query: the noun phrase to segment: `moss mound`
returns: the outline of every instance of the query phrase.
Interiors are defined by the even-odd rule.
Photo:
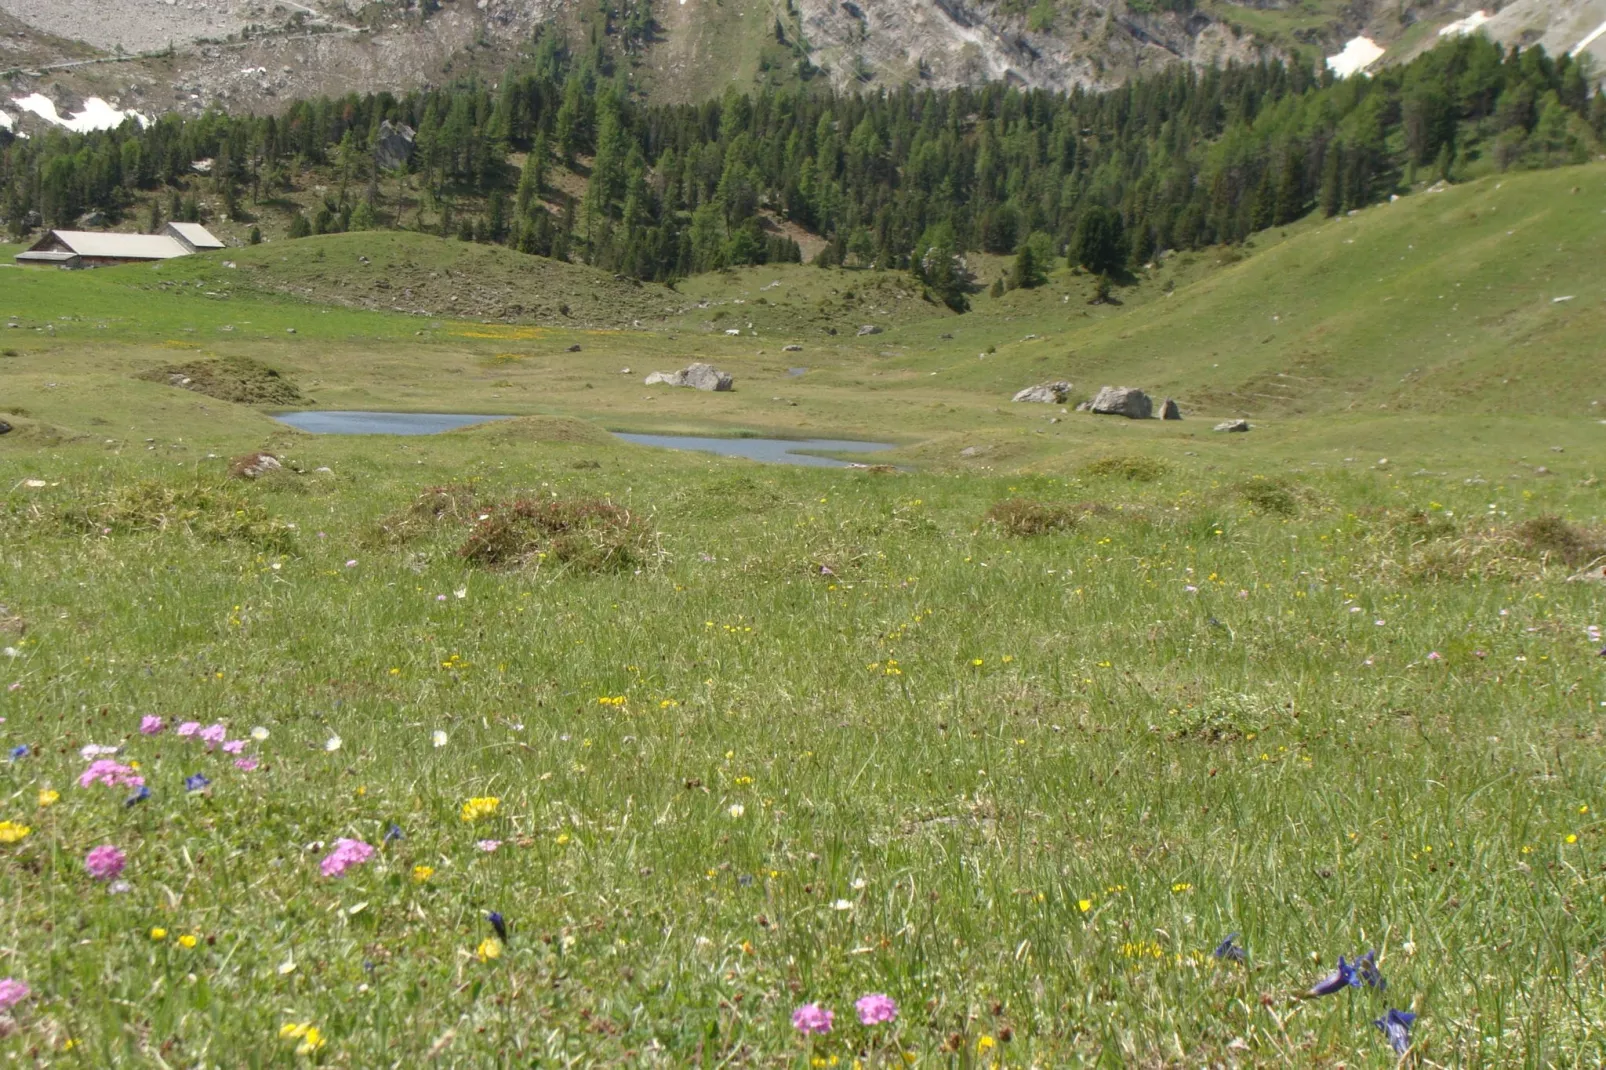
[[[228,357],[216,359],[205,359],[182,364],[157,367],[138,374],[136,378],[186,389],[224,401],[256,406],[275,406],[301,404],[307,401],[296,386],[277,371],[257,361],[243,357]]]

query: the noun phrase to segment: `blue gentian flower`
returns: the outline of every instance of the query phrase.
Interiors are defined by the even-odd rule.
[[[1383,1018],[1373,1020],[1373,1024],[1383,1032],[1393,1051],[1403,1056],[1411,1046],[1410,1029],[1418,1015],[1396,1009],[1390,1009]]]
[[[15,761],[27,756],[29,753],[29,747],[25,744],[21,744],[10,750],[10,760]]]
[[[142,785],[124,800],[125,807],[130,808],[146,800],[151,796],[151,792],[148,786]]]
[[[486,919],[491,925],[499,937],[504,943],[508,943],[508,935],[504,918],[499,912],[491,911],[486,915]]]
[[[203,774],[197,773],[186,778],[184,782],[186,791],[191,792],[198,792],[207,788],[211,783],[210,779]]]
[[[1335,971],[1316,983],[1307,994],[1307,998],[1321,997],[1337,993],[1349,987],[1359,987],[1362,981],[1353,964],[1346,963],[1344,957],[1340,955]]]
[[[1235,944],[1239,934],[1235,932],[1228,935],[1212,952],[1213,957],[1219,960],[1238,962],[1245,962],[1247,958],[1247,953],[1245,949]]]
[[[392,822],[389,825],[383,837],[383,842],[387,844],[396,841],[404,839],[405,835],[397,823]]]
[[[1367,986],[1375,988],[1380,992],[1386,990],[1387,983],[1378,970],[1375,960],[1375,950],[1370,950],[1354,964],[1359,970],[1360,978]]]

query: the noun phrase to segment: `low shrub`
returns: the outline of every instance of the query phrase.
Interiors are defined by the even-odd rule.
[[[1014,498],[995,503],[987,512],[985,520],[1002,533],[1014,537],[1032,537],[1071,529],[1080,519],[1082,511],[1067,505],[1046,503],[1028,499]]]
[[[1585,564],[1606,553],[1606,540],[1573,524],[1556,515],[1547,514],[1529,520],[1518,526],[1515,533],[1529,552],[1547,561],[1552,559],[1563,564],[1576,567]]]
[[[426,488],[409,504],[378,519],[364,532],[361,542],[371,548],[397,548],[408,545],[444,527],[474,523],[480,514],[475,510],[476,498],[474,487],[464,484],[448,484]]]
[[[287,552],[294,547],[294,529],[242,494],[228,488],[197,485],[176,487],[151,480],[116,488],[99,501],[68,506],[58,516],[63,527],[72,532],[105,536],[150,532],[180,531],[192,537],[217,542],[241,542],[266,552]]]
[[[1281,479],[1271,479],[1258,475],[1239,484],[1236,489],[1239,497],[1253,508],[1263,513],[1277,514],[1283,516],[1294,516],[1299,510],[1299,500],[1292,485]]]
[[[623,571],[646,564],[655,550],[655,536],[650,527],[626,509],[603,500],[540,500],[516,499],[485,508],[458,554],[467,561],[484,567],[511,568],[542,564],[559,564],[589,572]]]
[[[1103,478],[1121,478],[1129,481],[1146,483],[1161,479],[1169,470],[1169,466],[1156,458],[1136,455],[1124,456],[1107,456],[1094,460],[1083,467],[1083,472],[1089,476]]]
[[[275,370],[257,361],[243,357],[228,357],[219,359],[204,359],[184,364],[158,367],[139,373],[135,378],[171,385],[225,401],[249,405],[266,406],[291,405],[307,401],[297,387]]]

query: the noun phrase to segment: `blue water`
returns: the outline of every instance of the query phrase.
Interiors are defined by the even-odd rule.
[[[874,453],[894,448],[892,444],[828,439],[788,440],[757,438],[716,438],[669,435],[625,434],[620,432],[615,436],[633,444],[680,450],[696,451],[745,458],[762,462],[821,467],[849,467],[849,462],[794,452],[800,450],[826,451],[849,453]]]
[[[865,454],[892,449],[892,444],[830,439],[789,440],[758,438],[726,438],[618,433],[615,437],[636,445],[710,453],[764,462],[819,467],[849,467],[849,462],[796,452],[800,450]],[[507,416],[353,411],[303,411],[279,414],[275,418],[303,431],[319,434],[377,435],[429,435],[511,418]]]
[[[511,418],[507,416],[350,411],[302,411],[275,415],[276,419],[307,432],[321,434],[386,435],[428,435]]]

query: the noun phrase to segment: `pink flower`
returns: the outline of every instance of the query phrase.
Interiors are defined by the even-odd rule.
[[[140,729],[141,734],[152,735],[161,733],[166,725],[162,717],[152,715],[147,715],[141,718]]]
[[[91,877],[97,880],[109,881],[121,874],[126,862],[126,856],[121,850],[114,846],[107,844],[91,849],[85,857],[85,867]]]
[[[885,994],[873,993],[862,997],[854,1004],[861,1023],[868,1026],[895,1020],[898,1014],[898,1009],[894,1000]]]
[[[1434,651],[1427,655],[1427,660],[1432,661],[1436,661],[1443,660],[1443,655],[1436,651]]]
[[[80,787],[88,787],[97,782],[116,787],[126,786],[138,788],[144,785],[144,778],[135,774],[131,767],[123,765],[111,759],[100,759],[92,763],[81,775],[78,781]]]
[[[500,848],[502,841],[491,839],[484,839],[477,842],[476,847],[483,852],[488,853],[492,853]]]
[[[232,740],[224,743],[222,748],[226,753],[238,755],[242,753],[247,744],[246,740]]]
[[[25,999],[32,993],[29,987],[25,982],[10,977],[0,979],[0,1009],[8,1009]]]
[[[368,862],[375,853],[375,849],[363,841],[346,838],[341,838],[336,841],[334,850],[322,860],[320,869],[325,877],[339,877],[350,867]]]
[[[221,724],[214,724],[203,729],[199,733],[200,738],[204,741],[209,749],[213,749],[225,740],[227,734],[225,726]]]
[[[792,1022],[794,1028],[805,1035],[828,1033],[831,1029],[835,1013],[814,1003],[807,1003],[797,1008],[793,1013]]]
[[[239,758],[234,762],[234,766],[239,769],[249,772],[257,769],[259,764],[258,760],[254,758]]]
[[[201,729],[199,722],[191,721],[181,723],[175,731],[178,736],[187,738],[196,735]]]

